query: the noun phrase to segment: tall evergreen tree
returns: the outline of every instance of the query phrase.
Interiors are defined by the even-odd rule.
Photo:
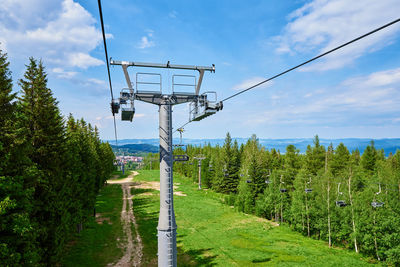
[[[31,219],[36,221],[38,226],[39,240],[41,244],[42,252],[42,261],[49,263],[54,263],[60,253],[66,238],[63,220],[69,217],[64,214],[65,209],[64,188],[65,152],[66,154],[64,122],[57,105],[58,103],[47,86],[47,74],[45,73],[43,63],[32,58],[31,57],[24,78],[19,81],[21,88],[21,92],[20,105],[23,116],[23,121],[27,127],[27,139],[32,145],[32,149],[29,154],[29,156],[38,169],[39,172],[32,182],[35,189],[33,204],[34,208]]]
[[[15,95],[12,91],[12,80],[7,59],[7,55],[0,50],[0,157],[0,262],[5,266],[34,265],[38,262],[39,258],[36,248],[36,237],[33,226],[29,217],[32,207],[30,203],[32,194],[32,190],[26,184],[25,179],[35,172],[30,168],[31,164],[27,154],[27,149],[28,145],[24,137],[24,129],[21,125],[17,123],[20,115],[15,102]]]
[[[374,145],[374,141],[371,141],[371,145],[367,146],[362,155],[361,160],[361,164],[365,170],[371,173],[376,169],[376,163],[378,158],[378,154],[376,149]]]

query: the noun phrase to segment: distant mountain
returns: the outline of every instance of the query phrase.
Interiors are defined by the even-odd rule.
[[[301,151],[299,152],[304,154],[308,145],[313,145],[313,138],[299,138],[297,139],[259,139],[260,144],[267,149],[271,149],[274,148],[284,153],[288,145],[292,144]],[[320,143],[326,147],[331,144],[335,147],[341,143],[342,143],[351,151],[358,149],[362,153],[364,150],[370,143],[373,139],[361,138],[345,138],[343,139],[320,139]],[[136,149],[141,151],[154,152],[158,152],[159,143],[159,139],[124,139],[122,140],[118,140],[119,147],[123,147],[127,145],[131,146],[132,149]],[[375,147],[378,149],[384,149],[386,157],[391,153],[395,153],[397,149],[400,149],[400,138],[391,138],[389,139],[374,139]],[[220,139],[183,139],[183,144],[201,146],[209,143],[213,146],[218,145],[223,145],[224,141],[224,137]],[[249,138],[231,138],[237,141],[239,145],[247,142]],[[174,141],[174,144],[178,144],[180,140],[177,137]],[[109,140],[109,144],[115,145],[115,140]]]
[[[158,153],[159,151],[159,146],[157,146],[149,144],[127,144],[116,146],[111,144],[113,151],[117,151],[115,150],[121,151],[138,154],[136,153]]]

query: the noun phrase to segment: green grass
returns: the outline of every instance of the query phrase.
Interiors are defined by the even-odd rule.
[[[336,248],[330,249],[326,242],[311,239],[293,231],[287,226],[274,227],[268,221],[251,215],[240,213],[221,202],[222,195],[208,190],[197,191],[197,186],[188,179],[176,174],[173,183],[180,183],[177,190],[184,192],[188,196],[174,196],[176,219],[178,227],[177,241],[178,245],[178,266],[298,266],[366,266],[371,265],[360,255],[348,250]],[[134,211],[144,245],[144,251],[143,266],[157,266],[157,232],[156,228],[158,220],[159,202],[159,192],[151,189],[133,189],[134,199]],[[135,177],[135,181],[159,181],[159,172],[141,170],[139,175]]]
[[[62,266],[69,266],[73,267],[82,266],[105,266],[110,263],[116,262],[122,255],[122,250],[118,247],[119,241],[117,240],[122,240],[123,234],[120,218],[120,214],[122,206],[122,191],[120,185],[106,185],[100,192],[97,198],[96,207],[97,215],[101,215],[96,219],[104,222],[101,224],[97,223],[94,218],[90,217],[88,223],[82,232],[70,243],[65,256],[62,262]]]

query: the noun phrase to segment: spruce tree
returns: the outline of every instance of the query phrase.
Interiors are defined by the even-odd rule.
[[[12,92],[12,80],[7,59],[7,55],[0,50],[0,157],[0,262],[6,266],[35,265],[39,259],[36,248],[34,228],[29,217],[32,207],[30,203],[32,194],[32,190],[28,187],[25,181],[34,172],[29,169],[31,165],[27,153],[27,149],[28,145],[24,138],[24,129],[18,121],[20,116],[15,101],[15,93]]]
[[[47,74],[45,73],[43,63],[32,58],[31,57],[24,78],[19,81],[21,88],[20,108],[23,115],[23,121],[27,128],[27,140],[31,143],[32,149],[28,154],[38,170],[38,172],[31,182],[35,190],[33,204],[33,211],[31,219],[36,221],[38,228],[39,242],[42,249],[42,261],[47,264],[54,263],[62,251],[62,248],[66,238],[65,234],[68,223],[64,220],[69,218],[66,207],[67,199],[66,199],[64,170],[66,166],[65,159],[65,135],[64,122],[57,105],[58,103],[47,86]]]
[[[370,145],[366,147],[361,157],[361,164],[365,170],[371,174],[376,168],[376,163],[378,158],[378,154],[376,148],[375,150],[374,141],[371,141]]]

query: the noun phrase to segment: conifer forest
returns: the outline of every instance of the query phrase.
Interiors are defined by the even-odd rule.
[[[206,158],[201,161],[201,182],[202,186],[225,194],[224,202],[242,212],[273,220],[280,224],[287,224],[293,229],[308,237],[327,241],[329,246],[344,247],[396,266],[400,266],[400,151],[385,157],[383,150],[377,150],[372,141],[361,156],[358,150],[349,151],[342,143],[335,148],[331,145],[327,147],[321,146],[317,135],[314,139],[314,146],[308,146],[306,154],[300,154],[294,145],[287,146],[286,151],[267,150],[259,144],[255,134],[243,145],[239,146],[237,142],[233,142],[228,132],[223,146],[187,146],[186,154],[191,158],[189,162],[174,162],[174,169],[197,182],[199,170],[198,160],[192,159],[200,155]],[[184,154],[183,150],[176,149],[175,154]]]
[[[47,75],[42,61],[30,57],[24,74],[17,84],[13,84],[7,55],[0,50],[0,260],[1,266],[55,266],[64,250],[66,244],[74,233],[81,230],[84,223],[89,216],[93,216],[96,195],[113,170],[114,155],[109,144],[101,142],[97,128],[93,127],[82,119],[76,119],[70,114],[67,119],[61,115],[57,101],[47,83]]]

